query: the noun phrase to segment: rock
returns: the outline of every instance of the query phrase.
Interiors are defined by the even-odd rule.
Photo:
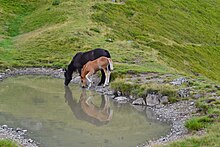
[[[204,96],[202,95],[204,94],[196,93],[198,94],[194,94],[193,97],[193,98],[198,99]]]
[[[129,101],[128,98],[121,96],[117,97],[116,97],[113,99],[117,101],[115,102],[122,103],[127,103]]]
[[[180,96],[179,97],[185,98],[190,96],[190,89],[189,88],[186,88],[182,89],[178,89],[180,90],[176,93]]]
[[[30,143],[32,143],[35,142],[31,139],[28,139],[29,144]]]
[[[6,69],[7,74],[8,73],[12,71],[10,69]]]
[[[119,91],[117,91],[117,96],[121,96],[122,93]]]
[[[220,89],[220,85],[215,85],[215,89],[216,87],[219,91]]]
[[[96,86],[95,89],[97,92],[103,93],[103,87],[101,86]]]
[[[108,90],[103,93],[106,95],[113,95],[115,93],[113,91],[109,90]]]
[[[195,102],[190,102],[190,104],[191,106],[195,104]]]
[[[179,86],[186,82],[188,82],[186,78],[180,77],[182,78],[175,79],[171,82],[169,82],[173,85],[175,85]]]
[[[210,103],[217,100],[213,99],[208,99],[204,101],[207,103]]]
[[[20,128],[16,128],[16,132],[21,132],[23,130]]]
[[[160,102],[161,95],[153,94],[148,94],[146,98],[146,105],[149,106],[154,106],[159,104]]]
[[[2,125],[3,130],[4,129],[7,129],[9,127],[6,125]]]
[[[76,76],[78,77],[73,77],[73,80],[72,78],[71,82],[76,83],[80,83],[81,81],[81,80],[80,76]]]
[[[163,96],[158,100],[160,100],[160,104],[167,104],[168,102],[168,96]]]
[[[143,98],[139,98],[135,100],[132,102],[132,105],[146,105],[146,104]]]

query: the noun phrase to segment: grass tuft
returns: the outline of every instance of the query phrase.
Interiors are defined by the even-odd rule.
[[[16,143],[10,140],[4,139],[2,140],[0,140],[0,146],[3,147],[20,147],[20,146],[16,144]]]

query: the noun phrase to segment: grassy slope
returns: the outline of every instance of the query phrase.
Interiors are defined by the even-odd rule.
[[[93,48],[100,47],[110,50],[117,67],[121,68],[123,73],[129,70],[141,71],[172,72],[174,71],[192,73],[200,73],[211,78],[220,81],[220,67],[218,64],[220,52],[219,47],[219,20],[219,1],[215,0],[209,1],[194,1],[190,2],[176,1],[161,1],[157,2],[149,0],[145,1],[128,0],[125,4],[95,1],[70,1],[64,0],[58,5],[52,5],[52,1],[33,1],[30,3],[24,3],[28,0],[12,1],[10,3],[5,0],[1,0],[1,18],[0,23],[5,29],[0,30],[0,67],[23,66],[34,66],[63,67],[71,60],[71,56],[77,52],[83,50],[88,50]]]
[[[97,12],[93,18],[97,21],[101,22],[109,27],[113,29],[112,33],[116,39],[130,40],[137,42],[138,46],[133,48],[143,50],[147,47],[152,48],[159,51],[160,60],[162,60],[177,70],[194,73],[199,73],[220,81],[220,76],[218,71],[220,71],[219,61],[220,49],[220,40],[219,36],[220,30],[220,16],[219,18],[220,10],[216,8],[220,7],[220,2],[216,0],[206,1],[161,1],[157,2],[149,0],[147,1],[134,1],[127,1],[125,5],[114,4],[110,3],[104,4],[97,4],[94,8]]]
[[[158,52],[150,48],[142,46],[146,49],[134,49],[134,47],[139,45],[135,42],[130,42],[126,40],[114,40],[114,42],[109,42],[108,40],[111,34],[111,29],[103,25],[97,23],[90,19],[93,12],[92,6],[98,2],[76,1],[62,1],[58,6],[52,6],[51,1],[49,1],[41,5],[28,15],[23,17],[19,29],[19,35],[12,37],[6,37],[0,41],[1,47],[0,51],[2,52],[0,66],[4,67],[17,66],[50,66],[60,67],[65,66],[71,59],[73,54],[79,51],[92,49],[98,47],[106,48],[106,49],[110,50],[117,67],[123,68],[122,72],[129,70],[133,68],[137,71],[151,71],[166,72],[171,70],[169,69],[162,60],[158,60]],[[52,20],[48,18],[54,18]]]

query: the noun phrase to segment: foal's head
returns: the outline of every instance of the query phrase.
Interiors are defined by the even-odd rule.
[[[68,85],[72,79],[72,74],[70,74],[70,71],[66,69],[64,69],[65,71],[64,73],[65,81],[64,83],[67,87]]]
[[[82,88],[85,88],[87,86],[87,82],[86,78],[82,78],[81,76],[81,80]]]
[[[87,81],[86,76],[84,71],[85,67],[86,66],[84,66],[81,71],[81,77],[80,75],[81,79],[82,88],[85,88],[87,85]]]

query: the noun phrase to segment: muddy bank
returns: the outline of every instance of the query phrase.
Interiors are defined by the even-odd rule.
[[[171,127],[170,133],[165,136],[161,136],[161,138],[157,140],[153,140],[142,144],[141,146],[149,146],[153,144],[164,143],[180,138],[187,134],[187,130],[184,126],[184,122],[194,114],[196,110],[194,101],[182,101],[172,104],[166,104],[166,105],[158,103],[158,104],[150,106],[144,105],[142,100],[140,100],[140,103],[134,103],[135,99],[131,96],[127,97],[120,95],[120,91],[117,91],[117,96],[115,95],[115,91],[113,91],[108,87],[95,86],[100,79],[95,76],[93,78],[94,83],[90,89],[104,94],[109,96],[116,102],[120,104],[129,103],[139,111],[146,111],[149,118],[158,120],[163,121],[170,122],[172,129]],[[23,75],[44,75],[51,76],[57,78],[64,78],[62,69],[57,69],[35,68],[24,68],[22,69],[15,69],[11,70],[9,69],[4,72],[0,73],[0,81],[1,81],[9,77]],[[37,146],[37,144],[34,139],[30,139],[25,136],[26,131],[18,128],[9,128],[6,124],[1,124],[0,131],[0,138],[8,138],[14,140],[19,143],[23,145],[28,147]],[[80,83],[80,78],[77,73],[74,73],[72,83]],[[161,78],[149,78],[148,80],[159,82],[163,82]],[[136,77],[134,76],[129,79],[136,79]],[[181,81],[176,81],[176,84],[181,83]]]

